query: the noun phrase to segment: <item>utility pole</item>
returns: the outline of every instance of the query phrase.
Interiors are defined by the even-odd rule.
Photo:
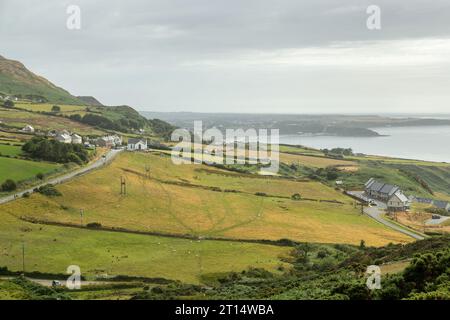
[[[125,178],[121,176],[121,195],[126,195],[126,182]]]
[[[148,180],[149,179],[150,167],[149,165],[145,165],[146,176]]]
[[[23,240],[22,242],[22,265],[23,275],[25,275],[25,244]]]
[[[80,209],[80,225],[83,226],[83,220],[84,210],[82,209]]]

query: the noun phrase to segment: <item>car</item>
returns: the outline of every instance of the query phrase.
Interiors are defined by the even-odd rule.
[[[60,287],[61,286],[61,282],[56,280],[53,280],[52,283],[52,287]]]

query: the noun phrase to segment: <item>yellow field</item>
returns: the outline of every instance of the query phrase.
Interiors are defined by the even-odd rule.
[[[50,198],[37,194],[28,199],[22,199],[1,207],[1,211],[18,216],[32,217],[41,220],[75,223],[80,223],[79,210],[84,209],[84,223],[97,222],[108,227],[119,227],[136,230],[178,234],[191,234],[199,236],[220,237],[239,239],[266,239],[275,240],[286,238],[299,241],[358,244],[363,239],[369,245],[378,246],[393,242],[406,242],[412,239],[393,231],[360,214],[353,206],[353,201],[333,189],[315,182],[298,182],[276,178],[250,177],[224,171],[201,165],[173,165],[170,158],[165,155],[124,153],[108,167],[58,187],[63,197]],[[326,200],[340,200],[344,204],[313,201],[294,201],[287,198],[255,196],[255,192],[263,192],[269,195],[290,197],[293,193],[300,193],[304,197]],[[120,196],[120,176],[126,178],[127,196]],[[242,192],[220,192],[225,189],[233,190]],[[218,186],[221,190],[214,191],[209,188]]]
[[[329,158],[312,156],[298,155],[291,154],[285,153],[280,153],[280,161],[284,163],[290,164],[292,163],[307,166],[319,168],[323,168],[331,166],[343,166],[352,167],[357,166],[357,163],[355,162],[345,160],[333,159]]]
[[[51,112],[52,108],[55,104],[46,103],[17,103],[16,102],[15,107],[22,109],[23,109],[36,112]],[[76,112],[77,113],[81,111],[85,111],[86,110],[86,106],[67,105],[61,104],[56,104],[57,105],[61,108],[61,113],[72,113]]]

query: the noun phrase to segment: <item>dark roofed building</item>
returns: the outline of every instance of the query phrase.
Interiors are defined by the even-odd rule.
[[[406,197],[398,186],[376,181],[375,179],[371,178],[365,185],[365,193],[367,197],[379,200],[386,203],[389,211],[402,211],[407,210],[410,206],[410,200]]]
[[[434,200],[433,203],[434,206],[440,209],[447,210],[445,211],[450,211],[450,203],[445,201]]]
[[[375,179],[371,178],[365,185],[365,191],[368,196],[384,201],[388,201],[390,197],[392,197],[396,192],[400,190],[401,189],[397,186],[388,184],[381,182],[376,181]]]

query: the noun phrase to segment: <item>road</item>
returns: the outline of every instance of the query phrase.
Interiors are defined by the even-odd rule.
[[[373,200],[377,205],[378,206],[366,207],[364,209],[364,213],[371,217],[377,221],[393,229],[409,236],[417,240],[423,240],[425,237],[422,236],[417,233],[412,232],[407,229],[402,227],[383,218],[382,215],[387,207],[384,203],[379,201]]]
[[[86,286],[101,285],[105,285],[121,283],[122,282],[101,281],[91,281],[81,280],[80,283],[81,287]],[[41,285],[47,287],[52,287],[53,283],[54,280],[48,279],[39,279],[26,277],[26,279],[33,282]],[[0,276],[0,280],[12,280],[16,277],[6,276]],[[66,280],[56,280],[59,281],[60,285],[64,287],[66,286]]]
[[[105,156],[81,168],[71,172],[62,175],[51,179],[41,184],[28,189],[23,190],[14,194],[1,198],[0,199],[0,204],[6,203],[22,197],[24,193],[33,193],[34,189],[47,184],[51,184],[55,185],[63,183],[68,181],[76,177],[80,176],[98,168],[99,168],[112,161],[123,149],[113,149],[108,151]]]

